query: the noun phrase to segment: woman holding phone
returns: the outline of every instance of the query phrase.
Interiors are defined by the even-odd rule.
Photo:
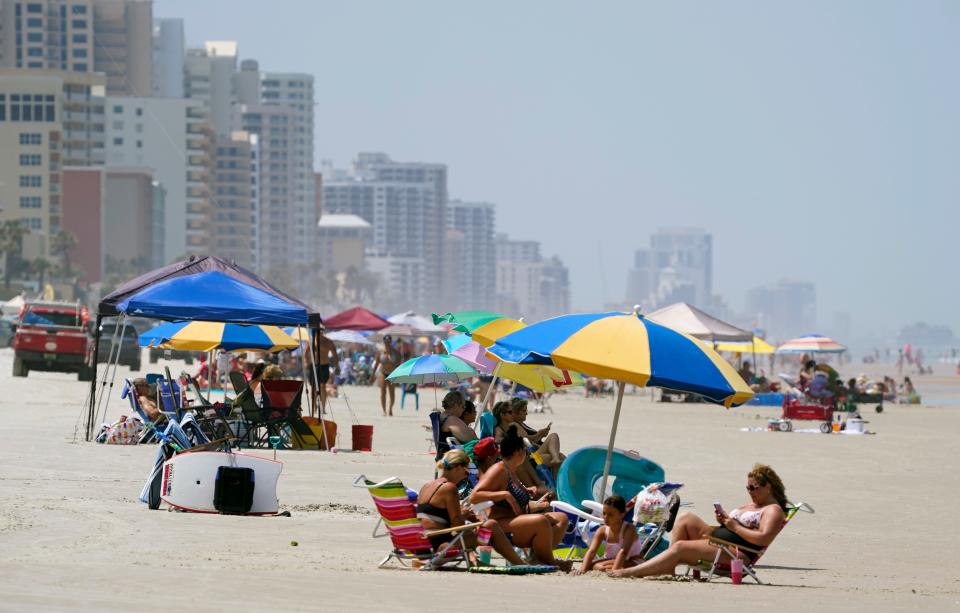
[[[711,526],[694,514],[687,513],[678,517],[670,536],[670,547],[659,555],[635,567],[609,572],[610,576],[625,577],[640,577],[673,574],[678,563],[693,564],[702,559],[713,559],[718,549],[702,537],[712,535],[724,540],[758,549],[764,548],[774,540],[784,525],[787,500],[783,483],[774,470],[767,465],[756,464],[747,476],[746,488],[750,501],[727,514],[719,503],[714,504],[715,517],[721,526]],[[739,549],[740,558],[751,563],[756,559],[755,555]],[[724,553],[723,560],[729,562],[729,558]]]

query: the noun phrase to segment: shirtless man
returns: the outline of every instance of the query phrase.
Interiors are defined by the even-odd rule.
[[[140,407],[150,421],[155,423],[164,415],[158,408],[154,399],[154,395],[151,391],[151,387],[145,378],[138,378],[133,381],[133,385],[137,398]]]
[[[324,335],[323,329],[317,331],[314,337],[314,356],[318,380],[319,411],[322,416],[325,412],[327,397],[327,383],[330,379],[331,369],[335,374],[339,368],[339,358],[334,343]],[[311,406],[311,417],[313,411]]]
[[[392,414],[395,398],[395,385],[387,379],[387,378],[401,362],[401,355],[398,349],[394,346],[392,337],[388,335],[383,338],[383,347],[377,354],[374,361],[373,370],[375,373],[380,366],[379,384],[380,392],[380,403],[384,416],[392,416]],[[389,409],[388,411],[387,398],[389,394]]]

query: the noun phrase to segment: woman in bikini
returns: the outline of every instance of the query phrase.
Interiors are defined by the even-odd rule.
[[[783,527],[787,502],[784,485],[774,470],[766,465],[756,464],[748,474],[746,488],[752,501],[735,509],[728,515],[718,508],[714,512],[720,527],[710,526],[695,514],[687,513],[678,518],[671,533],[671,544],[668,549],[650,560],[632,568],[608,572],[610,576],[625,577],[640,577],[673,574],[678,564],[693,564],[702,559],[712,560],[718,550],[703,537],[713,535],[733,543],[762,549],[772,542]],[[757,557],[742,550],[738,555],[747,562],[753,562]],[[730,558],[723,554],[722,559],[729,564]]]
[[[441,477],[424,485],[418,495],[416,511],[424,531],[439,530],[464,525],[465,521],[458,493],[457,483],[467,478],[467,471],[470,460],[464,451],[459,449],[446,452],[437,465]],[[497,522],[491,519],[486,521],[483,527],[491,530],[492,534],[490,541],[491,546],[512,565],[520,565],[524,562],[516,553],[511,543]],[[431,544],[436,551],[455,537],[452,532],[428,537]],[[477,548],[476,532],[469,532],[464,540],[469,548]]]
[[[570,568],[570,563],[556,560],[553,555],[553,550],[562,539],[567,527],[568,517],[563,513],[549,511],[550,503],[544,500],[532,500],[535,488],[525,487],[516,474],[518,467],[528,460],[523,441],[511,431],[506,434],[500,443],[501,461],[490,467],[483,475],[469,497],[471,503],[490,501],[495,504],[490,510],[491,517],[496,520],[505,533],[512,533],[512,541],[516,546],[532,548],[535,556],[539,563],[559,566],[567,572]]]

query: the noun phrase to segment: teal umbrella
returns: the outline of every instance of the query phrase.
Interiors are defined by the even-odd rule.
[[[478,374],[477,370],[458,357],[450,355],[430,354],[408,360],[393,370],[387,379],[394,383],[410,383],[415,384],[456,382],[471,378]]]

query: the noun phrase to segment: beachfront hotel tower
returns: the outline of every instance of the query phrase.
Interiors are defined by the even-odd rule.
[[[62,171],[65,166],[95,166],[104,164],[104,76],[100,74],[28,69],[0,69],[0,220],[19,220],[31,231],[23,240],[22,256],[28,259],[49,256],[49,237],[62,230]]]
[[[151,36],[152,20],[152,0],[0,0],[0,66],[10,68],[53,70],[86,73],[104,73],[106,77],[106,94],[111,95],[147,96],[151,94],[153,65]]]
[[[447,167],[443,164],[393,161],[386,153],[359,153],[349,174],[335,170],[323,182],[323,213],[356,215],[372,225],[372,234],[367,261],[369,271],[381,275],[385,283],[385,291],[377,308],[403,310],[412,308],[428,313],[444,302],[445,256],[447,192]]]

